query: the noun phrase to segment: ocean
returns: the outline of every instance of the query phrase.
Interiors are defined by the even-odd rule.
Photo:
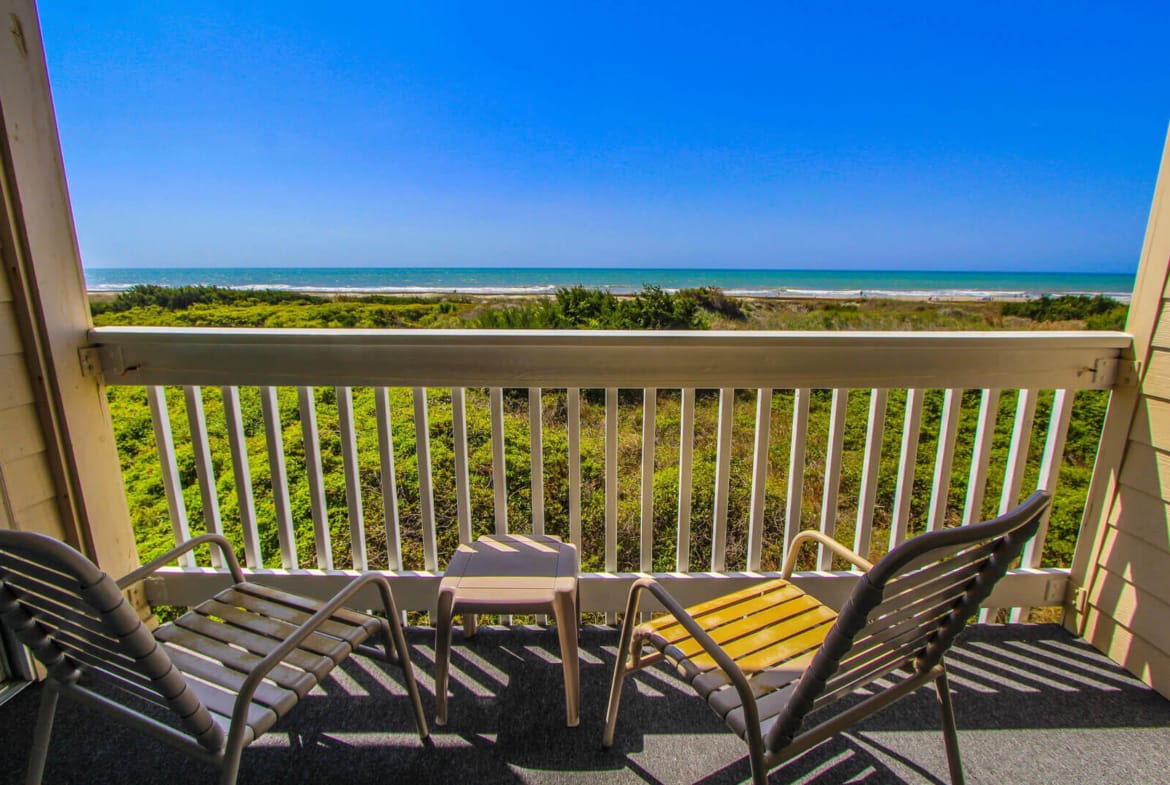
[[[1127,301],[1133,289],[1134,275],[1123,274],[882,271],[566,268],[103,268],[85,270],[90,292],[117,292],[142,283],[169,286],[208,285],[240,289],[286,289],[312,293],[393,294],[451,293],[474,295],[547,295],[561,288],[580,285],[626,295],[653,284],[667,290],[707,286],[718,287],[730,296],[831,298],[872,297],[961,299],[1028,298],[1049,294],[1103,294]]]

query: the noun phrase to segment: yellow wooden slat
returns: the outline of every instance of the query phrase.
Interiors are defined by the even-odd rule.
[[[746,599],[762,597],[772,592],[789,587],[797,592],[801,591],[786,581],[778,578],[740,591],[724,595],[686,608],[688,614],[697,619],[712,612],[734,605]],[[674,617],[668,615],[650,622],[646,626],[658,629],[674,624]]]
[[[707,631],[714,641],[722,647],[739,638],[783,624],[788,624],[790,620],[821,607],[820,603],[805,594],[801,596],[776,605],[761,613],[735,620],[716,628]],[[687,658],[699,653],[702,649],[701,645],[693,638],[686,634],[678,636],[673,640],[664,640],[658,635],[651,636],[651,642],[660,649],[670,646],[678,657]]]
[[[721,625],[796,598],[806,596],[803,591],[790,584],[785,583],[764,594],[751,593],[744,596],[743,592],[729,595],[686,610],[704,630],[711,630]],[[689,635],[672,615],[666,615],[640,627],[639,630],[655,634],[669,641],[683,638]],[[706,606],[706,611],[697,610]]]
[[[721,648],[747,672],[752,672],[784,662],[807,651],[821,642],[837,615],[830,609],[818,605],[808,611],[779,623],[743,635],[732,643]],[[708,671],[716,667],[713,659],[692,638],[667,648],[667,652],[671,657],[689,662],[694,669],[700,672]],[[805,637],[811,630],[821,630],[809,638]]]
[[[822,643],[832,627],[832,619],[822,618],[818,625],[806,624],[795,634],[780,639],[776,635],[772,644],[741,657],[734,658],[736,663],[745,674],[757,673],[789,662],[812,651]],[[717,667],[712,659],[705,653],[690,660],[692,665],[703,672],[711,671]]]
[[[724,649],[738,663],[750,663],[755,657],[764,656],[782,656],[786,660],[799,653],[807,651],[810,646],[819,646],[831,625],[836,619],[836,615],[831,609],[821,606],[805,614],[738,640]],[[812,630],[819,630],[819,636],[809,645],[804,636]],[[743,666],[748,671],[760,670],[760,666],[749,665]]]

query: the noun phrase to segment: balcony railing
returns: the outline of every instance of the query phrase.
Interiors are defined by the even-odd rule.
[[[776,570],[796,532],[812,525],[875,557],[917,531],[970,522],[1013,506],[1032,485],[1055,490],[1076,392],[1112,389],[1129,335],[1091,332],[886,333],[670,333],[104,328],[91,331],[106,384],[143,387],[148,398],[174,537],[190,534],[185,495],[197,492],[205,528],[222,529],[216,467],[233,474],[245,565],[300,591],[326,591],[357,569],[389,568],[401,607],[431,609],[438,580],[454,546],[486,530],[563,534],[582,548],[582,610],[617,613],[635,573],[656,572],[688,603]],[[1042,567],[1044,529],[989,602],[995,607],[1020,608],[1061,604],[1069,571]],[[153,601],[181,604],[206,595],[207,583],[224,580],[217,570],[187,560],[149,588]],[[855,578],[821,551],[799,581],[818,584],[819,595],[841,599]],[[299,540],[289,493],[288,455],[303,461],[313,542]],[[527,407],[528,451],[521,467],[509,445],[505,421]],[[213,398],[227,438],[226,456],[213,450],[204,403]],[[181,475],[175,456],[175,430],[191,439],[195,477]],[[453,460],[453,482],[437,491],[431,453],[439,448]],[[343,477],[345,527],[325,498],[332,472]],[[418,484],[411,515],[402,515],[396,478],[406,473]],[[583,438],[594,433],[603,453],[583,472]],[[340,466],[322,458],[322,433],[339,441]],[[376,443],[378,466],[360,466],[358,445]],[[486,408],[487,433],[469,433],[469,406],[476,415]],[[257,450],[269,472],[265,480],[254,479]],[[286,444],[288,429],[299,418],[299,445]],[[259,418],[244,418],[241,400],[259,409]],[[413,433],[403,430],[407,400]],[[180,387],[185,417],[175,411]],[[275,538],[258,520],[272,520]],[[405,434],[410,462],[402,462]]]

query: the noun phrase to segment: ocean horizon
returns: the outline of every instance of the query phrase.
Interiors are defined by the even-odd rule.
[[[1133,274],[1094,274],[1090,273],[857,270],[754,270],[646,268],[261,268],[95,268],[84,271],[89,292],[120,292],[137,285],[184,286],[216,286],[235,289],[274,289],[326,294],[378,294],[549,295],[564,287],[580,286],[623,294],[635,293],[650,285],[670,291],[707,286],[721,288],[728,296],[782,298],[846,298],[1025,299],[1048,295],[1104,295],[1128,301],[1135,283]]]

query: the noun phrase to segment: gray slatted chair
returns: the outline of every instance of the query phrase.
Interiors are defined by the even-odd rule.
[[[26,780],[31,785],[42,779],[58,696],[64,695],[110,712],[128,724],[221,769],[221,783],[235,783],[243,749],[271,727],[348,655],[358,650],[381,657],[402,667],[420,738],[427,740],[428,731],[395,603],[385,577],[371,573],[357,577],[327,602],[301,597],[247,581],[226,538],[210,534],[194,538],[116,582],[82,555],[59,541],[33,533],[0,531],[0,618],[48,670]],[[202,543],[219,548],[235,585],[151,633],[121,592]],[[385,619],[346,609],[343,605],[361,588],[372,582],[380,593]],[[162,712],[145,712],[132,701],[119,701],[124,692],[158,706]],[[365,646],[366,640],[381,636],[381,650]],[[114,689],[91,690],[99,682]]]
[[[932,681],[939,695],[946,751],[952,784],[963,785],[963,775],[943,655],[1037,530],[1050,496],[1039,491],[1012,512],[991,521],[922,534],[896,547],[874,565],[818,532],[802,532],[791,547],[782,578],[685,609],[654,579],[641,578],[631,587],[611,690],[603,743],[612,746],[623,681],[626,676],[658,661],[669,661],[748,746],[754,784],[766,784],[769,770]],[[787,581],[795,564],[799,544],[817,541],[866,571],[838,614]],[[637,626],[639,598],[648,590],[670,614]],[[815,711],[817,724],[805,728],[805,720]],[[869,697],[857,699],[862,688],[868,688]]]

